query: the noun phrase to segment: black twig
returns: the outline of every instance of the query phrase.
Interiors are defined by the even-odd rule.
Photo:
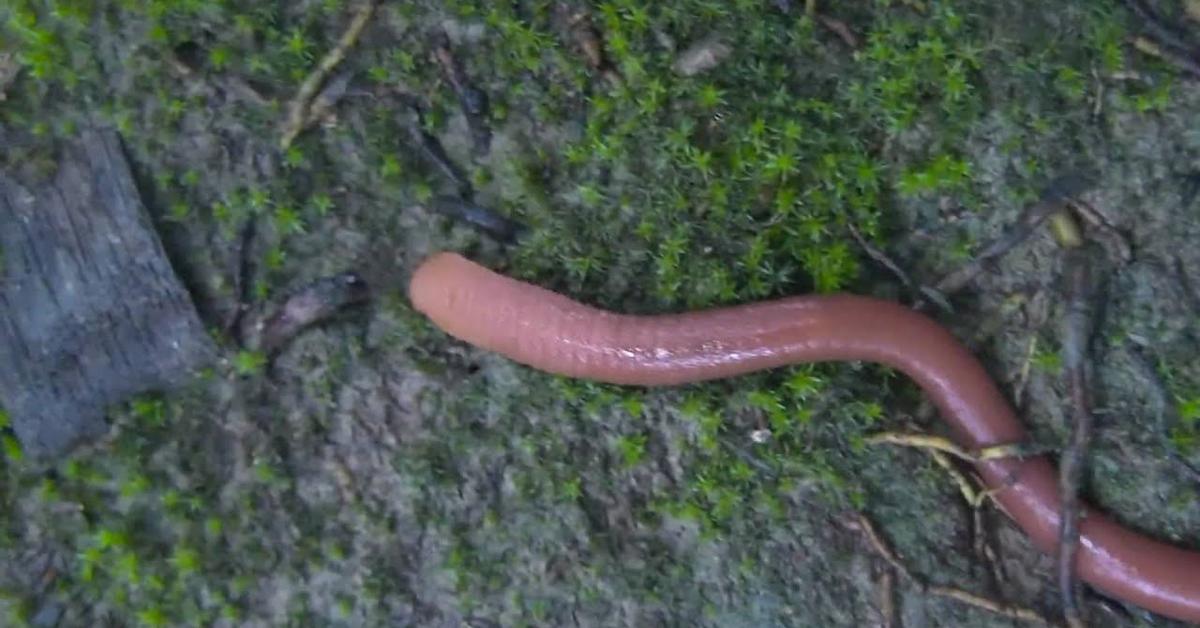
[[[942,295],[949,295],[959,290],[984,271],[987,265],[1006,254],[1031,236],[1042,223],[1053,214],[1064,209],[1069,201],[1091,186],[1092,182],[1089,178],[1076,174],[1070,174],[1054,180],[1044,191],[1039,201],[1025,210],[1015,225],[1005,234],[991,243],[973,260],[957,270],[952,272],[935,284],[934,289]],[[923,304],[918,301],[917,308]]]
[[[474,193],[472,186],[464,173],[451,159],[438,139],[423,129],[423,116],[419,110],[415,109],[417,121],[409,125],[410,135],[413,141],[420,149],[422,155],[442,172],[456,186],[458,194],[464,198],[470,199]]]
[[[438,30],[433,37],[433,54],[442,71],[445,78],[457,96],[471,132],[475,153],[479,155],[486,155],[490,149],[492,133],[487,121],[489,106],[487,94],[473,85],[459,61],[453,53],[448,35],[443,31]]]
[[[366,301],[370,297],[368,286],[358,274],[351,271],[319,279],[296,290],[274,308],[263,307],[248,315],[242,326],[243,345],[248,349],[258,351],[268,356],[272,356],[282,350],[300,332],[331,317],[346,307]]]
[[[252,215],[246,219],[239,233],[235,265],[232,275],[234,292],[236,300],[235,309],[226,326],[226,330],[232,333],[237,342],[244,345],[245,339],[242,334],[242,326],[246,315],[252,309],[255,299],[254,283],[257,272],[254,261],[256,257],[257,219]]]
[[[916,284],[902,268],[884,252],[869,242],[853,224],[846,225],[851,236],[869,257],[891,272],[909,291],[918,292],[947,312],[953,312],[951,305],[936,291],[926,286]]]
[[[508,244],[514,243],[525,230],[524,225],[506,217],[489,208],[478,205],[473,202],[450,196],[440,196],[432,199],[428,204],[431,209],[458,221],[469,225],[490,235],[499,241]]]

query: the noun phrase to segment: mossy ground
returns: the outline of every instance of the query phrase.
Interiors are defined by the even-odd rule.
[[[1100,175],[1088,198],[1132,243],[1133,261],[1108,274],[1097,354],[1098,435],[1089,461],[1087,496],[1120,519],[1159,537],[1200,546],[1200,506],[1185,464],[1200,465],[1200,372],[1196,356],[1200,221],[1188,188],[1200,170],[1200,88],[1129,47],[1130,19],[1114,0],[818,3],[861,37],[857,52],[792,2],[683,0],[655,4],[616,0],[587,7],[623,84],[613,87],[591,70],[550,2],[424,2],[384,4],[345,64],[366,85],[405,89],[428,103],[427,127],[468,171],[480,202],[531,227],[512,248],[425,209],[425,200],[454,188],[411,142],[409,111],[359,90],[342,99],[333,122],[308,130],[285,152],[276,148],[287,99],[344,28],[355,5],[337,0],[278,3],[179,1],[52,2],[12,0],[0,8],[4,40],[25,66],[0,107],[0,123],[27,140],[4,151],[4,162],[50,166],[49,145],[85,123],[120,129],[164,239],[214,334],[237,306],[241,225],[254,216],[261,229],[251,252],[255,299],[269,299],[314,278],[353,267],[380,291],[373,304],[303,335],[270,367],[226,341],[227,359],[185,391],[113,409],[113,439],[49,468],[24,461],[9,435],[0,461],[0,610],[13,625],[61,616],[62,625],[821,626],[874,624],[879,560],[838,521],[858,509],[870,515],[913,569],[931,579],[1056,613],[1051,559],[1041,556],[992,508],[986,518],[1000,545],[1005,578],[991,591],[970,538],[970,513],[947,476],[920,453],[864,446],[865,434],[910,425],[940,430],[909,381],[870,365],[799,366],[715,383],[660,390],[597,386],[544,375],[450,341],[409,308],[403,291],[406,274],[429,252],[446,248],[597,305],[633,312],[675,311],[815,291],[850,290],[909,301],[914,296],[866,256],[846,231],[851,224],[925,284],[958,267],[1010,224],[1052,178],[1075,170]],[[1069,429],[1058,363],[1061,253],[1044,233],[1027,242],[952,299],[956,311],[937,315],[984,358],[1042,443],[1060,445]],[[466,121],[429,52],[431,28],[445,28],[469,77],[491,99],[492,150],[473,156]],[[1000,626],[1012,622],[899,586],[905,626]],[[715,32],[733,53],[712,71],[684,78],[670,68],[681,50]],[[1114,613],[1092,603],[1098,625],[1150,625],[1136,608]],[[201,69],[190,79],[173,72],[169,57],[182,43]],[[232,76],[264,94],[266,105],[226,89]]]

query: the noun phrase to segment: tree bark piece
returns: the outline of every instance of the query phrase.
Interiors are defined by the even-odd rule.
[[[210,363],[217,353],[187,293],[174,272],[142,204],[116,133],[89,129],[62,150],[55,174],[37,182],[13,172],[0,171],[0,332],[0,399],[27,454],[37,458],[57,457],[107,432],[105,409],[134,395],[181,385],[192,372]]]

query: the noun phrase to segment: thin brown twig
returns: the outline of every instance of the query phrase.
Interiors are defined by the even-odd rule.
[[[1181,70],[1196,77],[1200,77],[1200,62],[1192,56],[1179,52],[1174,48],[1162,45],[1158,42],[1144,36],[1138,36],[1133,41],[1134,47],[1146,54],[1157,57],[1174,65]]]
[[[305,127],[309,119],[309,105],[329,75],[345,58],[348,52],[355,44],[379,4],[379,0],[366,0],[355,15],[335,46],[318,62],[317,66],[306,78],[289,104],[289,113],[281,134],[280,147],[286,150]]]
[[[1155,11],[1141,0],[1124,0],[1125,5],[1142,20],[1143,25],[1154,41],[1164,47],[1172,48],[1182,53],[1195,55],[1193,47],[1179,34],[1167,25]]]
[[[858,50],[861,45],[859,38],[849,27],[845,22],[823,14],[817,14],[816,19],[824,26],[833,33],[848,47],[852,50]]]
[[[847,228],[851,236],[867,255],[894,275],[908,290],[918,292],[947,312],[953,311],[949,303],[937,292],[923,285],[917,285],[899,265],[880,249],[869,242],[853,223],[848,223]]]
[[[928,593],[942,597],[953,599],[964,603],[1005,617],[1030,623],[1049,626],[1053,624],[1035,611],[1014,605],[999,603],[987,598],[958,588],[942,586],[930,586],[925,589]]]
[[[1095,238],[1106,250],[1112,258],[1123,264],[1129,263],[1133,259],[1132,248],[1127,237],[1101,212],[1089,203],[1080,199],[1073,199],[1069,204],[1069,208],[1086,224],[1087,228]]]
[[[848,526],[863,533],[875,552],[893,568],[897,574],[908,581],[923,593],[947,598],[1006,617],[1035,624],[1049,626],[1053,624],[1035,611],[1015,605],[1003,603],[954,587],[931,585],[910,572],[878,532],[871,521],[863,513],[856,513],[854,520]]]
[[[907,273],[885,253],[873,245],[867,240],[853,223],[848,223],[847,228],[852,237],[868,256],[884,267],[897,277],[905,286],[911,288],[913,283]]]
[[[863,533],[875,552],[882,558],[901,576],[907,580],[917,581],[903,563],[898,558],[890,547],[879,534],[871,520],[861,513],[856,513],[856,517],[852,523],[853,528]]]
[[[164,57],[167,66],[181,78],[202,91],[207,95],[213,93],[215,88],[219,88],[256,106],[263,107],[270,105],[272,101],[261,93],[242,78],[231,75],[220,74],[208,78],[202,77],[198,71],[189,65],[173,51],[169,51]]]
[[[572,11],[568,3],[559,3],[558,10],[564,14],[567,29],[577,45],[590,69],[596,72],[613,86],[619,86],[622,81],[621,76],[606,54],[602,35],[591,19],[589,12],[585,10]]]
[[[892,569],[884,569],[880,575],[878,587],[879,605],[879,612],[881,616],[880,627],[885,628],[893,628],[899,625],[899,619],[896,606],[895,573]]]
[[[1064,372],[1069,388],[1072,412],[1072,430],[1069,443],[1061,455],[1059,484],[1062,506],[1059,530],[1059,544],[1057,574],[1064,615],[1068,625],[1074,628],[1083,627],[1080,603],[1080,586],[1076,576],[1075,561],[1078,549],[1080,504],[1078,495],[1088,448],[1091,440],[1094,419],[1091,410],[1087,348],[1092,322],[1089,300],[1090,273],[1086,249],[1075,248],[1069,251],[1066,268],[1067,312],[1064,318],[1063,349]]]
[[[223,87],[243,100],[259,107],[266,107],[272,105],[272,100],[263,95],[254,87],[244,79],[240,77],[231,75],[221,77],[220,81]]]
[[[309,105],[309,110],[304,125],[305,129],[316,124],[336,120],[334,109],[338,103],[347,93],[351,79],[351,72],[343,71],[327,81],[322,89],[314,96]]]

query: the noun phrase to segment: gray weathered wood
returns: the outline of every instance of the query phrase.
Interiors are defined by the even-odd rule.
[[[13,172],[0,171],[0,250],[4,264],[0,269],[0,403],[8,411],[15,431],[27,453],[40,458],[56,456],[106,433],[105,409],[136,394],[176,386],[215,357],[215,349],[199,319],[189,295],[178,280],[142,204],[116,133],[91,129],[62,149],[55,174],[43,181],[32,181]]]

